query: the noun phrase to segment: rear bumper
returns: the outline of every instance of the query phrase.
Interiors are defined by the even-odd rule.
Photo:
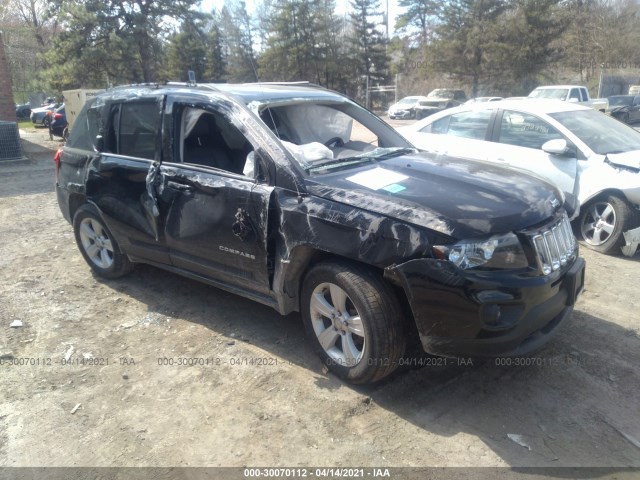
[[[423,347],[426,352],[434,355],[484,357],[524,355],[529,354],[545,345],[571,316],[574,303],[584,284],[585,261],[578,257],[571,266],[547,276],[530,276],[491,272],[475,272],[463,271],[445,261],[430,259],[415,260],[387,269],[386,276],[404,289],[410,304]]]
[[[63,188],[58,184],[56,182],[56,194],[59,207],[64,218],[70,223],[72,222],[70,211],[70,195],[69,191]]]

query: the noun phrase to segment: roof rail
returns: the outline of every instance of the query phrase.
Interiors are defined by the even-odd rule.
[[[188,82],[172,82],[174,81],[165,83],[163,86],[174,87],[194,88],[206,90],[210,90],[217,91],[216,84],[214,83],[204,83],[192,84]]]
[[[245,82],[244,85],[272,85],[295,86],[307,86],[315,88],[326,88],[308,81],[292,81],[290,82],[276,81],[274,82]]]
[[[113,90],[125,88],[138,87],[145,87],[158,88],[161,86],[157,83],[135,83],[133,84],[119,85],[108,88],[107,90]]]

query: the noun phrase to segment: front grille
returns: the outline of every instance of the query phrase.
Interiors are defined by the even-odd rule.
[[[543,273],[547,275],[559,269],[575,258],[577,247],[577,243],[572,231],[570,223],[566,212],[563,212],[560,219],[550,224],[544,226],[541,230],[529,235],[535,250],[539,265]]]

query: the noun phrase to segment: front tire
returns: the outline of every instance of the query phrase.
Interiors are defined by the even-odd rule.
[[[582,208],[579,219],[580,231],[582,238],[587,246],[596,251],[607,254],[617,253],[625,243],[623,233],[631,228],[631,224],[634,217],[634,212],[625,200],[615,195],[610,195],[596,200]]]
[[[100,217],[96,208],[88,204],[79,208],[74,217],[73,225],[76,242],[86,262],[100,276],[113,279],[121,277],[129,273],[133,268],[133,264],[121,251],[115,239]]]
[[[317,264],[306,275],[302,291],[302,314],[306,332],[326,366],[341,379],[356,384],[372,383],[380,380],[395,370],[404,352],[406,341],[400,306],[392,289],[378,276],[371,271],[358,265],[331,262]]]

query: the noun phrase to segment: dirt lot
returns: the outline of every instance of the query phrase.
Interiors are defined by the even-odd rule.
[[[577,466],[640,467],[640,327],[639,254],[632,258],[603,256],[582,248],[587,264],[586,292],[580,297],[571,323],[528,365],[499,366],[492,362],[422,368],[404,372],[381,385],[356,389],[323,372],[322,366],[305,340],[299,315],[282,316],[264,306],[151,267],[140,266],[127,278],[109,282],[94,277],[75,246],[71,227],[60,215],[53,189],[52,152],[37,146],[56,147],[42,131],[29,130],[23,135],[32,163],[0,165],[0,392],[0,466],[466,466]],[[22,320],[22,327],[10,328],[12,321]],[[183,358],[196,365],[179,365]]]

